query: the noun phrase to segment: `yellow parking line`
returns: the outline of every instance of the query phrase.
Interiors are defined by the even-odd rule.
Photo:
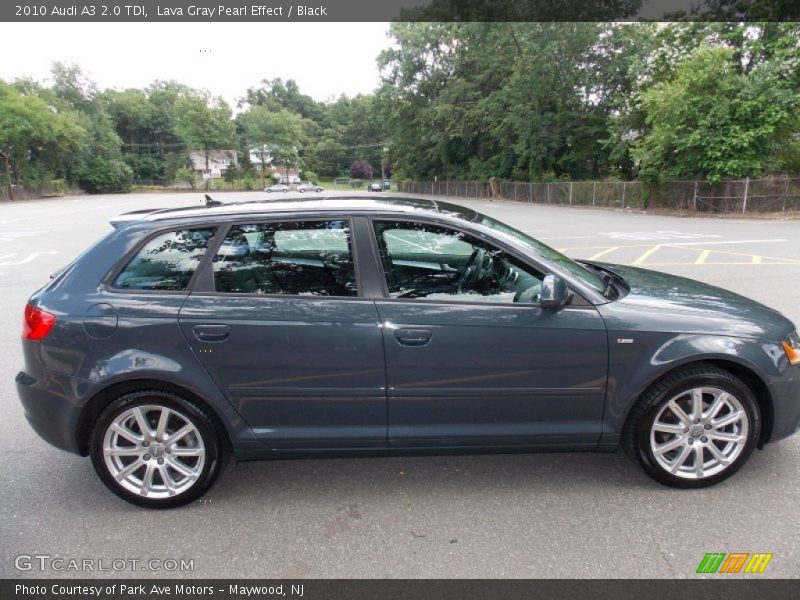
[[[639,265],[644,263],[647,259],[661,248],[662,248],[662,245],[655,245],[650,248],[630,264],[635,265]]]
[[[758,255],[753,255],[752,260],[752,264],[762,264],[762,257]]]
[[[695,264],[704,264],[706,260],[709,256],[711,252],[710,250],[703,250],[697,258],[694,263]]]
[[[755,255],[747,253],[728,251],[714,250],[718,254],[746,257],[751,260],[751,264],[767,264],[760,261],[764,259],[784,262],[786,264],[800,264],[800,259],[789,258],[785,257],[775,257],[759,255]],[[700,251],[704,249],[698,247],[682,246],[685,248],[689,248]],[[759,263],[753,260],[754,256],[759,256]]]
[[[617,246],[607,248],[589,257],[588,260],[596,260],[603,256],[612,252],[619,249],[621,247]]]

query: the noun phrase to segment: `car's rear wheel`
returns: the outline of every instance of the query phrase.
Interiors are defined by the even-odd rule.
[[[93,464],[102,481],[118,496],[137,505],[153,508],[170,508],[190,503],[204,494],[214,483],[222,470],[224,449],[217,426],[201,407],[177,395],[160,391],[142,391],[124,395],[113,402],[103,411],[92,432],[91,456]]]
[[[714,485],[733,475],[748,459],[759,439],[761,422],[757,403],[750,388],[743,381],[726,371],[710,365],[684,368],[672,373],[649,388],[638,401],[630,416],[623,435],[623,445],[630,454],[635,457],[649,475],[664,485],[683,488],[696,488]]]

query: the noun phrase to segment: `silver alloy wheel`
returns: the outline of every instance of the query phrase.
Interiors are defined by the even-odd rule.
[[[716,387],[698,387],[686,391],[674,397],[661,408],[654,421],[650,433],[650,447],[659,466],[672,475],[686,479],[703,479],[719,473],[735,462],[745,448],[749,429],[749,418],[741,402],[732,394]]]
[[[103,443],[103,452],[105,464],[112,477],[124,488],[143,497],[158,499],[172,497],[184,492],[193,486],[202,472],[205,462],[205,447],[201,436],[195,425],[185,416],[176,410],[157,405],[144,405],[128,409],[115,418],[106,430]]]

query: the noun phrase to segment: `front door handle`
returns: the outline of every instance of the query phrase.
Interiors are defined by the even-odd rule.
[[[203,324],[197,325],[193,328],[193,335],[199,340],[205,342],[221,342],[227,339],[230,334],[230,327],[226,325],[208,324]]]
[[[430,340],[432,336],[432,331],[425,329],[413,329],[401,328],[394,330],[394,335],[400,344],[408,346],[422,346],[427,344]]]

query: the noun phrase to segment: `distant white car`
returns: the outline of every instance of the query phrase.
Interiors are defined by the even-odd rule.
[[[310,182],[306,182],[297,186],[296,191],[302,193],[308,191],[322,192],[323,188]]]
[[[284,193],[289,191],[289,186],[285,184],[279,184],[281,183],[270,186],[263,191],[269,193],[276,192],[280,192]]]

